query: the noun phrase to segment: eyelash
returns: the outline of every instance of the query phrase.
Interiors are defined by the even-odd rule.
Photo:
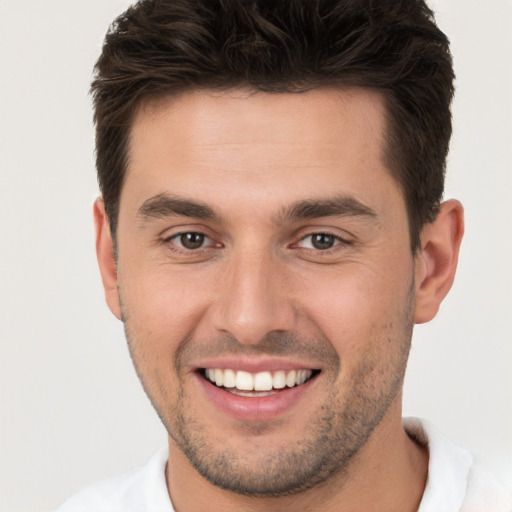
[[[311,239],[316,236],[323,236],[330,237],[334,239],[334,246],[324,249],[313,248],[309,247],[304,249],[314,251],[315,253],[327,255],[339,249],[339,246],[349,246],[353,243],[348,240],[327,231],[320,231],[318,232],[309,233],[300,239],[299,241],[293,245],[296,246],[307,239]],[[312,242],[309,243],[313,246]]]
[[[216,243],[206,234],[200,231],[184,231],[172,235],[163,239],[162,243],[167,245],[172,251],[190,255],[200,253],[211,248],[223,248],[222,244]],[[306,240],[316,236],[321,236],[332,237],[334,240],[334,246],[323,249],[320,249],[312,247],[302,247],[308,251],[312,251],[318,254],[328,255],[334,251],[339,250],[339,246],[348,246],[352,245],[352,242],[332,233],[325,231],[311,232],[299,239],[299,241],[292,244],[289,247],[293,248],[300,247],[300,244]],[[179,245],[175,240],[185,235],[198,235],[204,238],[203,243],[209,240],[210,244],[193,249],[187,248]],[[310,245],[314,245],[311,241]]]
[[[196,249],[189,249],[185,247],[179,245],[174,240],[184,236],[185,235],[198,235],[204,237],[204,241],[214,242],[210,245],[215,248],[222,247],[222,244],[216,243],[206,234],[202,232],[198,231],[186,231],[177,233],[163,239],[161,243],[167,244],[171,250],[176,251],[181,253],[192,254],[197,254],[211,247],[207,246],[202,246]]]

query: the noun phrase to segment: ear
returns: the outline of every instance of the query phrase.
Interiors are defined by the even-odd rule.
[[[110,231],[109,221],[106,213],[104,204],[102,198],[97,198],[94,204],[94,220],[96,232],[96,252],[107,304],[112,313],[119,319],[121,319],[121,312],[119,296],[117,284],[117,269],[114,254],[114,247]]]
[[[457,266],[459,250],[464,230],[464,224],[463,207],[458,201],[450,200],[443,203],[435,220],[424,227],[421,234],[421,246],[416,256],[415,270],[416,302],[414,319],[415,323],[423,323],[432,320],[438,312],[441,303],[449,291],[453,283]]]

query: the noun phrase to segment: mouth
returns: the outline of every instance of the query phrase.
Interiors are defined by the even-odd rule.
[[[236,396],[252,398],[259,398],[266,397],[282,393],[293,388],[297,388],[309,382],[320,374],[320,370],[310,369],[279,370],[275,371],[262,371],[255,373],[227,368],[223,369],[217,368],[201,368],[197,370],[201,377],[209,383],[222,390]]]

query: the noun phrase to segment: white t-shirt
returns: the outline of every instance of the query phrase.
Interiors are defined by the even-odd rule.
[[[512,469],[508,476],[499,478],[474,459],[470,452],[454,445],[427,422],[423,420],[409,418],[404,420],[404,426],[409,435],[423,445],[427,446],[429,451],[429,462],[427,483],[418,512],[512,512]],[[85,488],[73,496],[60,507],[56,512],[174,512],[167,490],[165,478],[165,469],[168,453],[166,448],[157,452],[144,466],[114,478],[104,480]]]

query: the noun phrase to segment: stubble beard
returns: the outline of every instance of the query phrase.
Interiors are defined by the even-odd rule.
[[[190,400],[180,380],[177,397],[173,402],[167,395],[163,378],[156,374],[150,375],[142,362],[148,360],[142,343],[135,343],[125,317],[125,331],[135,369],[150,400],[170,436],[201,476],[217,487],[242,495],[258,497],[277,497],[294,495],[319,485],[336,475],[348,475],[352,464],[386,414],[391,404],[400,396],[411,342],[413,324],[412,317],[413,301],[411,297],[407,309],[401,318],[401,328],[391,337],[372,342],[396,348],[386,361],[382,361],[382,353],[377,350],[361,360],[341,398],[342,390],[333,386],[301,440],[293,445],[283,446],[272,451],[250,450],[251,445],[265,434],[265,424],[255,424],[248,428],[247,443],[243,450],[229,448],[219,439],[211,439],[201,421],[209,422],[208,418],[196,418],[190,411]],[[268,354],[289,350],[297,354],[302,346],[306,353],[312,342],[284,335],[270,338],[260,346],[239,348],[238,353],[256,350]],[[330,362],[331,375],[338,375],[341,365],[338,354],[328,339],[312,343],[316,348],[316,355],[323,352],[322,359]],[[187,338],[179,347],[188,347],[192,342]],[[223,340],[225,345],[233,345],[237,340]],[[177,355],[176,370],[180,370]],[[208,346],[217,345],[212,341]]]
[[[353,392],[346,398],[346,406],[340,411],[334,393],[318,412],[315,420],[309,424],[302,440],[269,452],[252,449],[251,443],[258,443],[259,437],[265,435],[265,426],[255,425],[248,432],[246,446],[238,450],[227,448],[221,439],[217,439],[217,449],[195,419],[186,413],[187,396],[182,394],[176,408],[176,418],[172,421],[161,416],[169,434],[197,471],[213,485],[238,494],[257,497],[277,497],[294,495],[315,487],[335,476],[342,477],[349,474],[352,461],[366,443],[385,415],[389,407],[401,391],[401,370],[397,368],[396,377],[391,386],[374,397],[365,396],[358,392],[363,379],[354,382]],[[365,372],[362,368],[360,376]]]

